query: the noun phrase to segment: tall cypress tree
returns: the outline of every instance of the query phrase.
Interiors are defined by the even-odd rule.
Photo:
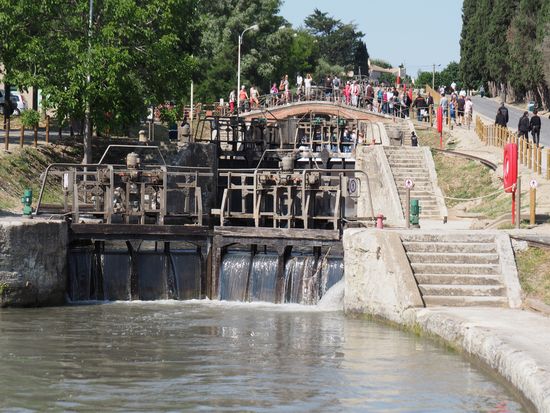
[[[492,11],[487,29],[487,38],[490,42],[487,46],[485,59],[487,68],[488,79],[492,80],[496,83],[497,93],[506,93],[506,85],[510,70],[510,64],[509,49],[507,37],[507,32],[513,16],[520,0],[494,0]]]

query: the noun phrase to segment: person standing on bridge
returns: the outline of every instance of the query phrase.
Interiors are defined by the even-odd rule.
[[[274,82],[270,90],[270,97],[271,105],[273,105],[273,106],[278,104],[278,99],[279,89],[277,88],[277,84]]]
[[[235,89],[232,89],[229,95],[229,102],[230,112],[233,113],[235,109],[236,96],[236,92]]]
[[[313,81],[311,73],[308,73],[304,81],[305,89],[305,94],[306,100],[311,100],[311,95],[312,79]]]
[[[367,108],[368,110],[373,111],[374,91],[374,89],[372,85],[372,82],[369,82],[366,88],[366,100]]]
[[[250,105],[251,109],[257,109],[259,106],[258,91],[256,87],[255,86],[251,86],[250,91]]]
[[[533,140],[533,142],[538,148],[540,140],[541,120],[539,116],[538,115],[538,111],[535,109],[533,112],[533,116],[531,117],[530,124],[530,128]]]
[[[242,85],[239,94],[239,106],[240,110],[244,112],[246,109],[247,102],[249,97],[248,96],[245,85]]]
[[[288,78],[288,74],[286,74],[284,78],[283,84],[284,86],[284,91],[285,101],[286,103],[290,103],[290,87]]]
[[[518,136],[519,138],[523,137],[528,141],[529,139],[528,134],[530,126],[529,116],[527,111],[525,111],[523,115],[520,119],[518,123]]]
[[[353,85],[351,85],[351,106],[353,106],[357,107],[357,105],[359,102],[359,85],[357,84],[357,80],[353,80]]]
[[[351,85],[350,81],[347,81],[343,91],[345,102],[348,106],[350,104],[351,100]]]

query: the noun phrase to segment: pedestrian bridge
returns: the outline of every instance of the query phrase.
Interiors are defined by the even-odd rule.
[[[329,101],[300,101],[277,105],[263,105],[259,108],[246,112],[241,113],[241,117],[248,121],[254,118],[263,117],[269,120],[280,120],[292,117],[298,117],[306,115],[315,116],[328,115],[348,119],[362,120],[374,122],[381,122],[386,123],[394,121],[392,117],[370,111],[364,108],[359,107],[355,107],[337,102]]]

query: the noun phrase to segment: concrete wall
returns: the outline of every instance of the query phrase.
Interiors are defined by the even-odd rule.
[[[402,321],[402,314],[407,308],[423,307],[423,303],[407,257],[401,241],[399,233],[393,231],[370,229],[347,229],[344,233],[345,284],[344,309],[346,313],[366,313],[375,314],[397,322]]]
[[[448,217],[448,211],[445,203],[445,199],[443,198],[443,194],[438,184],[437,174],[436,172],[435,165],[431,151],[429,147],[422,147],[425,163],[428,169],[429,176],[433,186],[434,195],[436,200],[442,217]]]
[[[23,219],[19,220],[12,219],[0,221],[0,306],[29,306],[58,305],[64,303],[67,285],[67,252],[68,230],[65,222],[44,221]]]
[[[375,215],[382,213],[386,218],[386,225],[405,227],[405,221],[396,185],[383,147],[379,145],[358,147],[356,155],[356,168],[362,170],[368,174],[373,206]],[[368,201],[368,197],[364,192],[367,188],[362,188],[363,196],[359,199],[358,206],[358,216],[363,217],[370,216],[370,205]]]

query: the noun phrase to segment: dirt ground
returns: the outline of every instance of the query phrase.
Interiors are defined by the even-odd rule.
[[[472,126],[469,131],[465,126],[455,126],[450,132],[450,137],[448,141],[453,141],[457,144],[454,148],[455,151],[465,153],[489,160],[497,165],[496,172],[500,178],[503,174],[503,149],[486,145],[480,141]],[[533,179],[537,180],[536,197],[536,214],[550,215],[550,181],[544,178],[545,172],[543,169],[543,176],[534,173],[524,166],[520,165],[520,173],[522,188],[522,192],[529,190],[529,182]],[[550,235],[550,223],[544,223],[533,228],[533,232],[545,232]],[[524,196],[526,199],[522,199],[522,217],[529,214],[529,198]]]

